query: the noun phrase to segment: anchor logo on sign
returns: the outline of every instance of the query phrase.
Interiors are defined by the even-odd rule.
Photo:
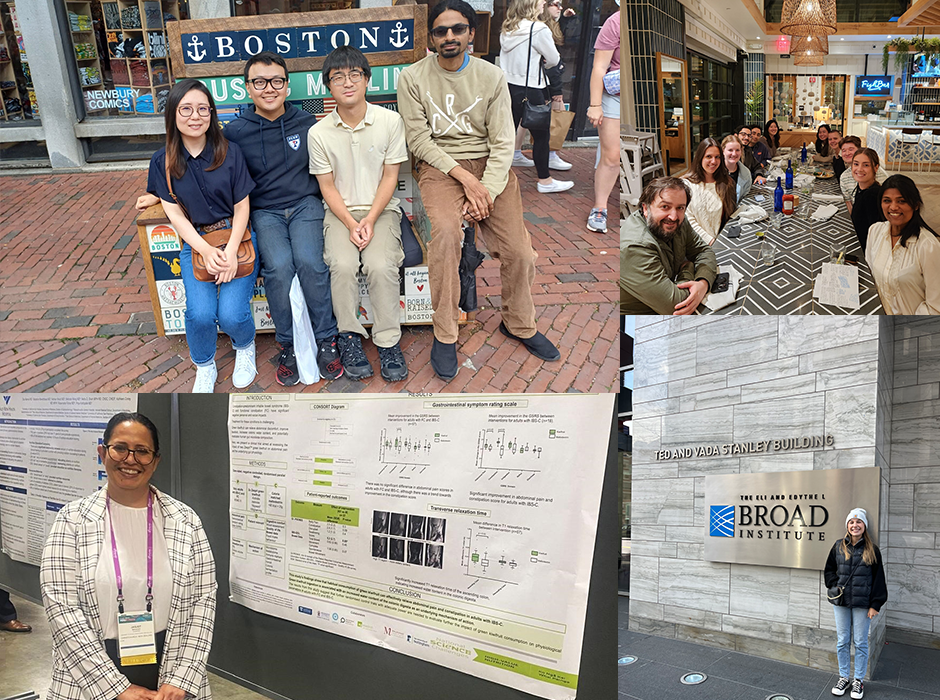
[[[194,61],[201,61],[206,57],[207,53],[205,50],[199,50],[203,43],[197,36],[193,36],[189,42],[188,45],[192,50],[187,51],[187,55]]]
[[[395,28],[389,33],[395,34],[397,41],[391,38],[390,42],[394,47],[399,48],[405,46],[408,42],[408,37],[402,38],[401,36],[403,33],[407,35],[408,29],[404,27],[402,21],[397,22]]]

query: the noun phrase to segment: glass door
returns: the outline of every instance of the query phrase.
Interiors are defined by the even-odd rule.
[[[686,62],[662,53],[657,53],[657,61],[661,109],[660,114],[660,132],[663,136],[662,148],[665,155],[664,162],[667,175],[678,175],[688,171],[690,158],[689,139],[689,102],[686,90]]]

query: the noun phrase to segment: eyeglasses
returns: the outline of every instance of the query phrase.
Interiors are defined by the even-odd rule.
[[[283,89],[286,83],[286,79],[282,77],[276,77],[268,79],[258,77],[260,78],[251,79],[249,82],[256,90],[261,91],[265,90],[269,84],[270,84],[273,89],[278,90]]]
[[[360,70],[352,70],[346,74],[333,74],[329,79],[329,83],[334,86],[339,86],[345,84],[347,78],[354,84],[361,82],[365,74]]]
[[[431,35],[435,38],[442,39],[446,37],[449,31],[453,32],[454,36],[462,36],[468,31],[469,25],[465,23],[462,23],[450,26],[438,26],[431,29]]]
[[[179,115],[186,117],[191,117],[194,111],[193,106],[187,105],[183,105],[178,108]],[[208,117],[211,113],[211,108],[206,105],[201,105],[195,110],[200,117]]]
[[[106,444],[105,446],[110,457],[116,461],[123,462],[127,457],[129,453],[133,453],[135,461],[142,466],[147,466],[154,460],[156,453],[150,449],[144,448],[130,449],[125,445],[118,444],[116,445],[110,445]]]

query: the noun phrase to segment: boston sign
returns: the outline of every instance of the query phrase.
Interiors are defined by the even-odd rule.
[[[191,77],[234,76],[242,73],[244,61],[262,51],[270,51],[284,58],[290,71],[319,71],[326,56],[335,48],[346,45],[354,46],[366,54],[372,67],[410,64],[427,55],[426,5],[402,5],[388,7],[240,17],[206,20],[186,20],[167,24],[171,58],[175,78]]]
[[[854,506],[867,509],[870,532],[877,543],[880,484],[880,471],[876,466],[871,468],[816,470],[705,476],[705,514],[707,518],[704,552],[705,560],[822,570],[832,543],[845,534],[845,516]]]

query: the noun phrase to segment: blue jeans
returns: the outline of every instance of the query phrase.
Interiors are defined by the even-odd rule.
[[[855,657],[855,669],[854,678],[863,680],[867,671],[869,652],[869,634],[870,620],[868,616],[868,608],[851,608],[833,605],[838,639],[837,646],[837,654],[840,677],[849,678],[850,660],[850,644],[854,642],[856,652]]]
[[[293,344],[292,315],[289,294],[295,272],[299,278],[307,305],[315,338],[319,341],[338,334],[337,324],[333,312],[329,268],[323,258],[324,245],[323,230],[324,209],[321,199],[309,194],[287,209],[261,209],[251,212],[252,227],[257,230],[265,291],[276,332],[276,340],[283,345]]]
[[[180,256],[181,273],[186,295],[186,336],[192,361],[198,366],[209,365],[214,361],[219,328],[230,336],[234,349],[244,349],[251,345],[255,337],[255,326],[250,304],[258,270],[257,255],[254,273],[220,285],[195,280],[192,267],[192,247],[184,242]],[[257,236],[252,230],[252,240],[257,249]]]

